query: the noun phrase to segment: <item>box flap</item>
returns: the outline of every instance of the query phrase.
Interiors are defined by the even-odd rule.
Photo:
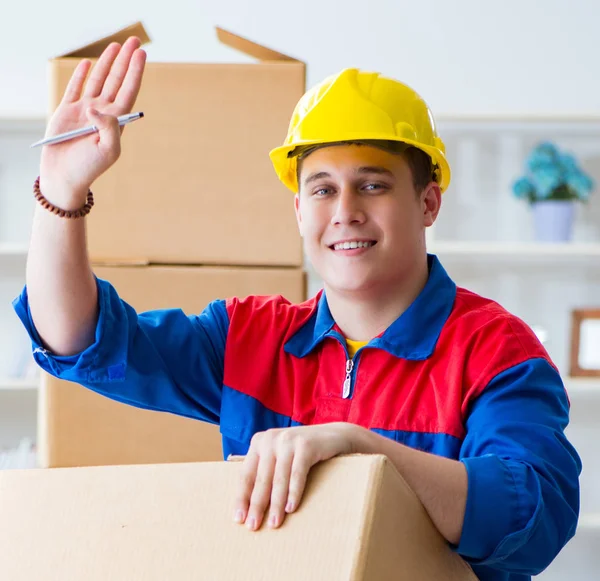
[[[142,23],[139,21],[118,31],[106,37],[100,39],[80,48],[62,55],[56,58],[98,58],[106,47],[112,42],[117,42],[122,44],[131,36],[137,36],[143,45],[150,42],[150,38],[147,33]]]
[[[224,44],[241,52],[247,55],[262,61],[280,61],[303,62],[296,59],[258,44],[247,39],[216,26],[217,35],[218,39]]]

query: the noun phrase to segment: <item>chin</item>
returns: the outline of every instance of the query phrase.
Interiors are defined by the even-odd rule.
[[[332,264],[328,261],[314,261],[307,257],[312,265],[314,270],[322,281],[325,289],[334,292],[345,293],[361,293],[376,288],[386,281],[387,276],[382,276],[381,270],[372,267],[376,265],[356,264],[347,264],[345,268],[340,268],[339,264]]]
[[[353,294],[351,293],[361,294],[372,290],[378,286],[378,281],[371,277],[367,277],[361,278],[349,276],[346,274],[342,276],[330,276],[324,279],[324,283],[325,289],[333,292],[347,294]]]
[[[339,296],[343,295],[348,296],[362,296],[371,291],[372,287],[367,286],[347,285],[341,285],[337,282],[335,285],[325,284],[324,288],[327,294],[330,296],[334,294]]]

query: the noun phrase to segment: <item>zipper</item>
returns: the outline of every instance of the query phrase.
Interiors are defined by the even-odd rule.
[[[345,376],[342,387],[342,399],[346,399],[350,398],[352,391],[352,386],[358,362],[359,355],[363,348],[362,346],[355,354],[354,358],[350,358],[347,348],[345,338],[337,333],[332,333],[333,336],[339,341],[343,348],[346,357],[345,368]]]
[[[354,363],[353,359],[346,359],[346,374],[345,379],[343,385],[342,396],[343,400],[349,398],[351,390],[352,380],[352,371],[354,367]]]

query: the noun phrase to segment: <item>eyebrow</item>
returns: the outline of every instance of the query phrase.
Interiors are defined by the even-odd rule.
[[[392,171],[384,167],[380,166],[361,166],[356,171],[357,174],[368,174],[385,175],[389,177],[395,177]],[[309,175],[305,180],[304,183],[306,185],[313,182],[323,178],[332,177],[329,173],[324,171],[320,171]]]
[[[380,166],[365,166],[358,168],[357,173],[362,174],[372,174],[385,175],[391,177],[395,177],[392,171],[384,167]]]

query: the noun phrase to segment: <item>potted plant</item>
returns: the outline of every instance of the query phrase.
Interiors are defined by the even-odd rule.
[[[594,187],[594,181],[579,167],[573,155],[562,152],[551,142],[542,142],[532,150],[526,162],[526,173],[513,183],[513,193],[517,198],[529,201],[533,211],[536,240],[548,242],[558,242],[571,240],[576,202],[586,202]]]

